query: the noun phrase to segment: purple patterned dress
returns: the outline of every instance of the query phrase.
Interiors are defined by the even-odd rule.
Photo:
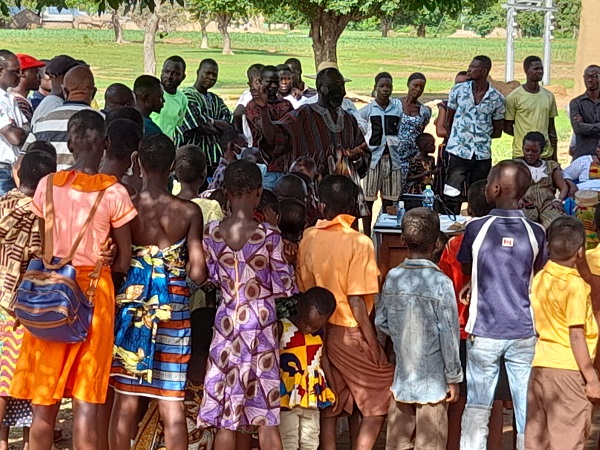
[[[265,223],[259,224],[255,232],[241,250],[232,251],[220,235],[219,222],[211,222],[204,229],[204,243],[210,280],[221,287],[223,300],[217,311],[204,386],[204,394],[198,418],[199,427],[214,427],[235,430],[251,429],[257,426],[277,426],[280,422],[280,378],[275,299],[292,295],[296,292],[292,267],[284,261],[281,237],[278,230]]]

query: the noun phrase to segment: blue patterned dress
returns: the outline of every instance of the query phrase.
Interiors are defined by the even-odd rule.
[[[114,359],[111,371],[113,388],[119,393],[171,400],[184,400],[187,370],[191,355],[191,328],[189,304],[190,291],[186,281],[186,240],[184,239],[162,250],[155,246],[133,246],[133,255],[127,277],[117,296],[117,311],[115,325]]]

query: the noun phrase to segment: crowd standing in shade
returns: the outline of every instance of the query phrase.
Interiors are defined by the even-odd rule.
[[[600,402],[600,383],[595,365],[600,309],[600,248],[598,244],[600,175],[600,66],[589,66],[583,75],[587,91],[569,104],[574,137],[573,159],[566,168],[557,163],[556,100],[541,84],[544,66],[537,55],[523,60],[526,82],[505,97],[490,82],[491,59],[476,55],[439,107],[434,126],[442,146],[426,130],[433,110],[420,101],[426,89],[426,75],[416,72],[406,79],[407,95],[396,99],[393,76],[385,71],[374,76],[374,99],[359,111],[346,96],[347,79],[333,62],[321,64],[310,88],[298,59],[291,58],[279,65],[251,64],[246,73],[248,86],[232,112],[213,90],[218,81],[219,65],[213,58],[199,61],[193,86],[184,87],[188,63],[177,55],[165,59],[159,78],[147,75],[110,85],[104,93],[104,109],[98,111],[94,73],[85,62],[63,54],[46,61],[0,49],[0,448],[7,448],[8,427],[24,427],[24,440],[33,450],[53,450],[61,400],[73,399],[73,447],[79,450],[234,450],[332,450],[337,447],[339,418],[347,418],[352,449],[372,450],[385,425],[387,449],[501,450],[504,408],[513,408],[516,449],[586,449],[595,403]],[[93,305],[86,336],[75,343],[50,338],[38,329],[55,329],[58,323],[16,319],[35,298],[21,286],[41,257],[52,271],[51,257],[68,259],[76,275],[72,282]],[[381,199],[383,213],[405,201],[406,211],[399,224],[407,258],[387,274],[380,273],[371,228],[376,201]],[[440,212],[460,213],[466,199],[468,222],[450,241],[440,230]],[[492,141],[504,133],[513,136],[513,158],[492,165]],[[433,205],[419,203],[432,186],[436,197]]]

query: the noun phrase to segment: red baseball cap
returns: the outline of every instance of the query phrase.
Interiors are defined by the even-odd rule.
[[[43,62],[34,58],[34,57],[24,54],[16,54],[21,66],[21,70],[25,70],[33,68],[38,68],[45,67],[46,64]]]

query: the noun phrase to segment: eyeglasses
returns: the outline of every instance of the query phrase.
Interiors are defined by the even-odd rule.
[[[600,78],[600,75],[596,73],[592,74],[588,74],[584,75],[584,79],[587,79],[596,80]]]

